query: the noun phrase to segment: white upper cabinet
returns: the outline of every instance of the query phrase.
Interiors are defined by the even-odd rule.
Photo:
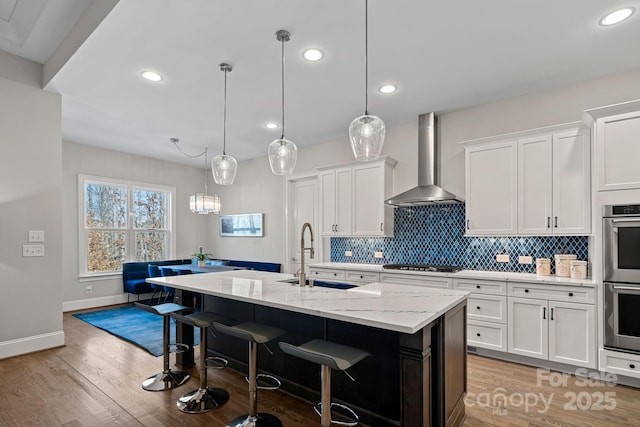
[[[466,190],[465,196],[466,202],[466,235],[502,235],[515,234],[517,230],[517,172],[516,168],[517,152],[516,140],[469,147],[465,150],[466,178],[465,176]]]
[[[639,145],[640,137],[640,100],[593,109],[585,112],[584,120],[594,128],[596,155],[596,185],[597,191],[640,189],[640,169],[637,163],[637,155],[640,151]]]
[[[587,131],[575,129],[570,131],[543,135],[518,140],[518,233],[522,235],[569,234],[589,234],[591,230],[590,205],[590,141]]]
[[[320,228],[322,236],[393,236],[393,208],[384,204],[384,200],[393,195],[393,169],[397,161],[383,156],[379,160],[365,163],[359,162],[353,164],[319,168],[321,224]]]
[[[590,164],[591,154],[589,133],[577,122],[568,124],[464,142],[466,165],[466,235],[585,235],[591,232]]]

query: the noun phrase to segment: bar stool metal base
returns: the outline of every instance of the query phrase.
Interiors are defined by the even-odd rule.
[[[281,421],[275,416],[271,414],[267,413],[258,413],[253,417],[248,414],[243,415],[234,419],[227,424],[226,427],[282,427],[283,425]]]
[[[169,371],[156,374],[146,379],[142,384],[142,389],[149,391],[163,391],[175,388],[181,386],[189,380],[190,376],[187,372],[170,370]]]
[[[221,388],[213,387],[208,387],[203,389],[197,389],[185,394],[178,399],[177,404],[178,409],[184,412],[193,414],[204,413],[221,406],[229,400],[229,395],[227,391]]]
[[[345,426],[352,427],[358,425],[359,421],[359,417],[352,409],[347,406],[337,403],[331,403],[330,414],[330,423]],[[318,402],[314,407],[315,412],[320,416],[322,416],[322,402]],[[334,419],[334,413],[338,417],[343,419]],[[334,407],[340,410],[333,412]]]

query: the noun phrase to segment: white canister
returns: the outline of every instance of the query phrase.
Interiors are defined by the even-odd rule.
[[[551,260],[548,258],[537,258],[536,261],[536,274],[540,276],[548,276],[550,275],[551,267]]]
[[[586,279],[587,275],[587,261],[573,260],[570,263],[570,277],[573,279]]]
[[[570,271],[571,267],[569,262],[577,259],[577,255],[571,254],[555,254],[555,272],[557,276],[564,277],[570,277]]]

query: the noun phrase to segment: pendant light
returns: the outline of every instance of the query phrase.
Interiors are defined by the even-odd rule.
[[[201,214],[207,214],[211,213],[218,214],[221,210],[221,198],[217,195],[208,195],[207,184],[207,172],[208,164],[207,155],[208,151],[206,147],[202,153],[195,155],[191,155],[184,152],[178,145],[179,139],[177,138],[170,138],[170,140],[181,154],[189,158],[198,158],[204,156],[205,160],[204,177],[204,193],[197,193],[189,197],[189,205],[191,212]]]
[[[352,150],[356,159],[360,161],[370,161],[378,158],[382,149],[384,143],[385,133],[385,124],[379,117],[369,114],[368,109],[368,0],[365,0],[365,110],[363,115],[353,120],[349,127],[349,136]]]
[[[221,63],[219,66],[220,70],[224,72],[224,101],[223,136],[223,153],[214,157],[211,163],[211,167],[214,180],[218,185],[232,185],[236,176],[237,168],[237,160],[231,156],[226,155],[226,136],[227,84],[227,73],[232,71],[232,65],[225,63]]]
[[[284,44],[290,40],[290,33],[285,30],[278,30],[276,33],[277,40],[281,42],[282,46],[282,51],[281,55],[282,61],[282,71],[281,75],[282,93],[282,133],[280,138],[271,142],[268,148],[268,156],[272,172],[277,175],[290,175],[294,170],[297,158],[297,148],[296,144],[285,137],[285,79],[284,75],[285,69],[285,55]]]

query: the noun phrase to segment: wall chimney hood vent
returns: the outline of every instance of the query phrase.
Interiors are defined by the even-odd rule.
[[[420,205],[441,204],[462,203],[464,200],[438,186],[438,166],[436,152],[436,121],[435,114],[432,112],[419,115],[418,142],[418,186],[386,200],[384,204],[400,207],[407,207]]]

